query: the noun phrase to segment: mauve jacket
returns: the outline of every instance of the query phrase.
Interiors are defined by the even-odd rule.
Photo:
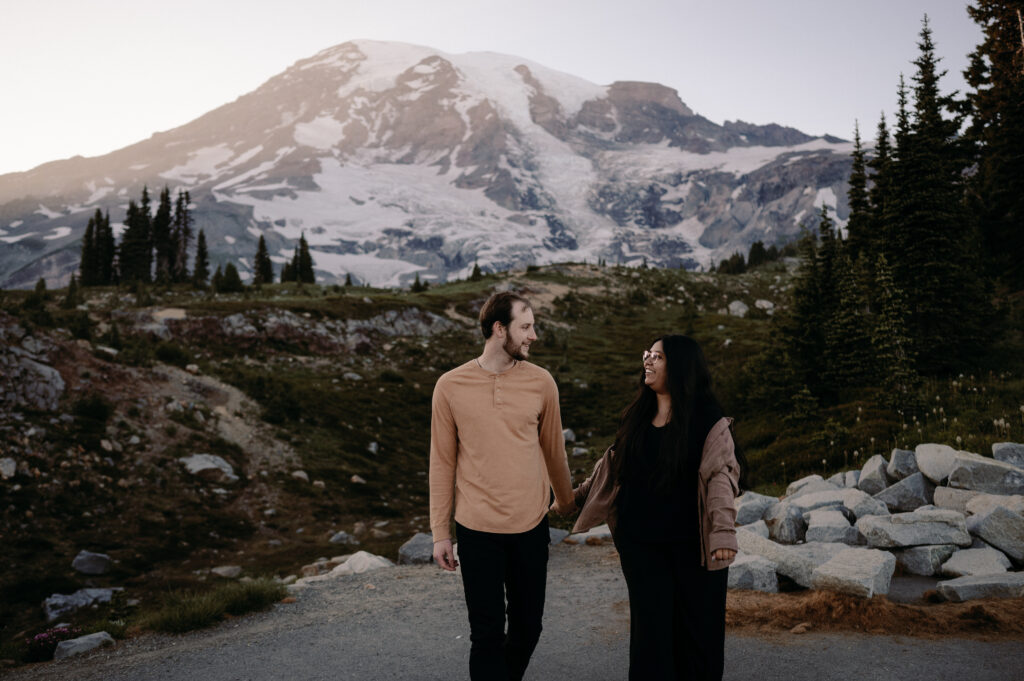
[[[698,499],[701,545],[701,565],[712,571],[728,567],[735,559],[720,561],[709,557],[717,549],[738,550],[735,528],[736,515],[735,498],[738,494],[739,466],[735,456],[735,445],[729,428],[734,419],[723,417],[710,430],[704,444],[699,472]],[[582,508],[573,529],[573,533],[585,531],[606,522],[614,535],[616,522],[615,503],[619,490],[618,483],[607,485],[614,448],[609,448],[595,466],[590,477],[574,490],[576,506]]]

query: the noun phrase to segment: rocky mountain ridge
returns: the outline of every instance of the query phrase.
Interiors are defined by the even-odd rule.
[[[537,263],[587,260],[699,268],[763,239],[768,244],[790,242],[823,204],[833,207],[843,221],[851,145],[834,138],[814,138],[778,125],[757,126],[739,121],[716,125],[689,109],[674,90],[655,83],[619,82],[602,87],[511,56],[483,53],[452,55],[413,45],[358,41],[330,48],[297,63],[256,90],[185,125],[101,157],[68,159],[0,178],[0,287],[28,287],[42,275],[53,285],[64,282],[76,266],[84,224],[97,208],[110,211],[113,223],[121,222],[129,198],[137,198],[143,186],[190,190],[197,228],[205,229],[213,263],[234,261],[246,277],[259,235],[265,236],[273,259],[280,264],[289,257],[299,234],[306,233],[322,281],[343,280],[346,274],[375,285],[405,285],[417,274],[426,281],[466,276],[476,262],[487,271]]]

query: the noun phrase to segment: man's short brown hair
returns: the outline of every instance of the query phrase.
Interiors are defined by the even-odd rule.
[[[521,302],[527,308],[531,308],[529,301],[511,290],[492,294],[482,307],[480,311],[480,320],[481,330],[485,339],[489,339],[492,335],[494,322],[498,322],[507,327],[511,324],[513,315],[513,307],[516,302]]]

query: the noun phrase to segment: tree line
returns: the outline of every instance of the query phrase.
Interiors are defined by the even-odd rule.
[[[98,209],[88,222],[82,244],[78,279],[72,278],[74,286],[104,286],[125,283],[189,284],[203,290],[209,284],[216,292],[231,292],[244,290],[237,267],[232,263],[217,267],[211,277],[208,247],[203,229],[198,232],[192,269],[187,266],[194,221],[190,207],[191,201],[189,191],[179,191],[172,205],[170,190],[166,186],[162,191],[154,214],[148,188],[144,186],[139,201],[129,200],[120,243],[116,243],[109,212],[105,213]],[[280,272],[280,282],[315,283],[314,263],[303,233],[291,259]],[[274,282],[274,268],[262,234],[257,245],[252,283],[257,285]]]
[[[1024,49],[1012,3],[982,0],[968,10],[987,36],[972,55],[967,80],[974,90],[961,99],[940,91],[941,70],[927,16],[923,22],[910,86],[900,75],[895,128],[891,133],[884,113],[879,121],[873,155],[868,159],[855,124],[853,161],[848,193],[850,212],[844,235],[823,206],[816,232],[807,233],[798,244],[799,262],[789,309],[775,318],[771,347],[750,363],[751,398],[793,407],[799,403],[835,404],[852,398],[862,390],[881,388],[887,400],[899,409],[915,410],[920,377],[939,375],[977,365],[992,341],[998,293],[1021,289],[1024,257],[1024,156]]]

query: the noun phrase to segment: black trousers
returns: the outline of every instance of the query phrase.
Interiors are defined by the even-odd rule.
[[[617,535],[615,541],[629,594],[630,608],[630,681],[706,681],[720,681],[723,675],[727,568],[710,572],[701,566],[695,550],[678,542],[644,542]]]
[[[456,523],[456,537],[471,631],[470,674],[472,681],[518,681],[522,679],[541,634],[550,536],[546,517],[534,528],[524,533],[504,534],[475,531]]]

